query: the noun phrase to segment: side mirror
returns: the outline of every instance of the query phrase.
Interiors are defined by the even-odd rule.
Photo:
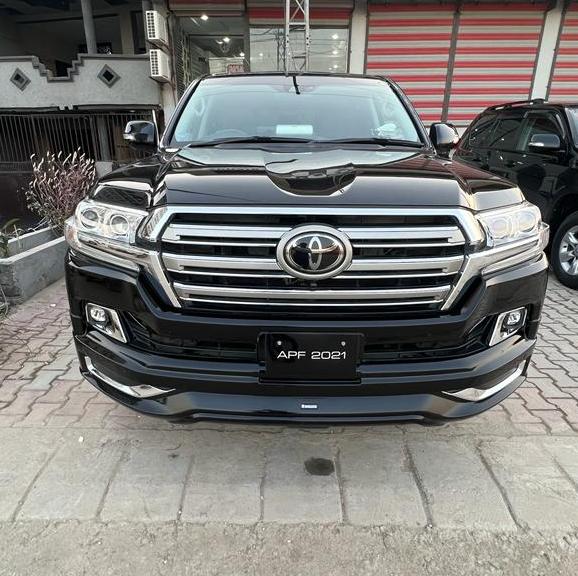
[[[531,139],[529,145],[529,149],[534,152],[543,153],[552,152],[556,152],[560,150],[562,146],[561,141],[559,136],[555,134],[534,134]]]
[[[126,125],[123,135],[124,140],[128,142],[133,147],[142,150],[155,148],[157,144],[157,133],[155,124],[148,121],[129,121]]]
[[[437,152],[441,156],[448,157],[450,152],[457,144],[459,140],[459,135],[455,127],[451,124],[441,123],[433,123],[430,128],[429,135],[432,142]]]

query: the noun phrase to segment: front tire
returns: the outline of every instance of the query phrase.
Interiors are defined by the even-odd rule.
[[[555,235],[551,247],[551,264],[557,277],[562,284],[573,289],[578,289],[578,212],[570,215],[562,222]]]

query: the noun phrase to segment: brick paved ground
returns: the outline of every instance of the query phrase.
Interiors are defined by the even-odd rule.
[[[314,429],[217,424],[177,425],[138,415],[115,404],[81,379],[71,338],[64,283],[57,283],[0,321],[0,575],[35,572],[18,551],[30,540],[53,551],[55,538],[73,524],[78,546],[89,546],[118,521],[126,528],[127,547],[161,537],[165,530],[181,530],[199,544],[204,537],[218,549],[222,538],[233,538],[235,554],[254,553],[266,555],[268,534],[275,534],[287,566],[297,559],[310,567],[333,550],[333,561],[350,546],[357,546],[350,557],[372,558],[372,541],[376,534],[387,551],[411,550],[410,542],[429,542],[431,555],[421,560],[439,568],[439,574],[454,574],[441,559],[449,542],[478,545],[457,563],[455,574],[541,574],[578,574],[578,403],[578,292],[569,291],[551,279],[537,348],[528,381],[510,399],[481,417],[439,428],[423,428],[418,425]],[[410,573],[419,562],[411,553],[406,557],[381,556],[361,571],[342,565],[344,573]],[[247,567],[235,569],[211,556],[210,548],[195,566],[213,566],[215,573],[254,573]],[[335,464],[335,471],[325,476],[311,475],[303,464],[311,458],[324,458]],[[162,547],[141,572],[152,574],[171,555]],[[82,573],[86,566],[55,563],[54,573]],[[286,548],[292,540],[307,548],[312,537],[321,548],[315,552]],[[487,555],[493,545],[515,565]],[[172,561],[172,574],[188,573]],[[563,531],[564,535],[543,541],[550,532]],[[488,534],[499,534],[499,540],[484,540]],[[563,562],[577,569],[559,571]],[[309,534],[307,525],[317,526],[319,531]],[[478,559],[466,571],[467,558]],[[15,545],[3,548],[8,538]],[[13,566],[22,561],[21,573]]]

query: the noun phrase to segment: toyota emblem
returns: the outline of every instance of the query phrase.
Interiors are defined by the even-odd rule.
[[[297,278],[318,280],[335,276],[349,266],[352,256],[352,248],[348,237],[340,231],[330,227],[318,225],[309,225],[295,228],[282,236],[277,247],[277,260],[280,267]]]

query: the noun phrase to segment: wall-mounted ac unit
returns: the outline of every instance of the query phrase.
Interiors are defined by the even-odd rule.
[[[145,15],[146,21],[146,32],[148,41],[157,46],[169,46],[167,22],[165,17],[155,10],[148,10]]]
[[[151,49],[149,53],[150,55],[150,60],[151,78],[160,82],[170,82],[171,78],[171,70],[169,57],[166,53],[159,49]]]

